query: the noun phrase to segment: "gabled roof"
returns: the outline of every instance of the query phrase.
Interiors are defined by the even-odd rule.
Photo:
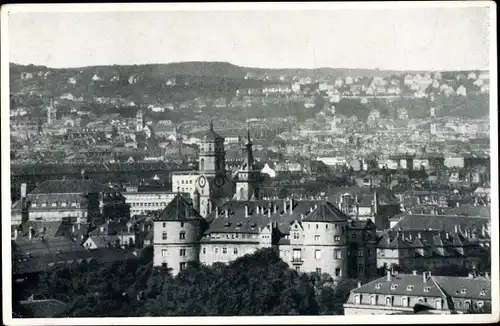
[[[338,222],[347,221],[348,217],[341,211],[331,203],[325,201],[317,206],[314,210],[303,219],[303,221],[314,222]]]
[[[214,131],[212,121],[208,130],[208,131],[205,132],[202,138],[203,141],[224,141],[224,138],[222,137]]]
[[[448,232],[454,232],[456,226],[463,230],[472,230],[474,227],[480,231],[483,227],[487,227],[488,223],[490,223],[490,219],[485,217],[450,216],[446,215],[420,215],[404,214],[396,225],[391,229],[396,230],[400,228],[404,230],[423,230],[427,229],[432,230],[440,230]]]
[[[177,221],[199,219],[203,219],[199,214],[194,208],[191,202],[187,201],[181,194],[177,194],[171,202],[160,212],[159,216],[154,219],[154,221]]]

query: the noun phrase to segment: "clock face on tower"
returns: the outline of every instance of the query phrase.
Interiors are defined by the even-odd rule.
[[[198,181],[199,186],[202,188],[204,188],[206,183],[206,178],[203,176],[201,176]]]

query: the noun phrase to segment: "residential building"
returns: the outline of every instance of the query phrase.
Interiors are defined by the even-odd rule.
[[[416,304],[426,304],[433,308],[429,313],[438,314],[449,314],[479,312],[486,313],[491,313],[491,281],[489,276],[450,277],[446,276],[433,276],[429,271],[419,275],[415,272],[411,274],[394,274],[387,270],[387,275],[366,284],[360,285],[351,291],[347,301],[344,305],[344,315],[372,315],[399,314],[411,311]]]

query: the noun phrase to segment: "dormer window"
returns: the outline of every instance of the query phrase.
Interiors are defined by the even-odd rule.
[[[486,294],[486,292],[483,288],[480,292],[480,296],[485,296]]]
[[[392,284],[391,286],[391,290],[395,290],[398,286],[398,284]]]
[[[31,206],[32,207],[34,208],[38,206],[37,205],[36,203],[32,203]]]
[[[376,284],[375,288],[378,289],[380,289],[381,288],[381,284]]]
[[[461,290],[461,294],[466,294],[467,292],[467,288],[466,290],[465,288]]]
[[[53,207],[57,207],[57,203],[56,202],[52,202],[54,203],[51,203],[52,208]]]
[[[413,289],[413,285],[408,285],[406,289],[408,291],[412,291]]]
[[[426,286],[428,287],[424,287],[424,292],[429,292],[430,291],[430,287]]]

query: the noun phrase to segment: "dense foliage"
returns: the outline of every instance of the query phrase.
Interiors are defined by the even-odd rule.
[[[307,274],[299,273],[291,269],[271,249],[264,249],[253,254],[242,257],[227,265],[219,263],[209,267],[194,263],[175,277],[172,277],[170,271],[163,268],[153,268],[149,258],[102,265],[92,264],[82,265],[76,268],[53,271],[40,275],[39,279],[28,286],[15,284],[16,299],[34,294],[63,301],[69,306],[63,316],[73,317],[82,316],[112,317],[129,316],[195,316],[218,315],[224,316],[239,315],[316,315],[320,314],[337,315],[343,313],[342,305],[346,300],[350,290],[356,286],[357,280],[350,280],[334,283],[328,275]],[[22,311],[15,312],[22,315]]]

